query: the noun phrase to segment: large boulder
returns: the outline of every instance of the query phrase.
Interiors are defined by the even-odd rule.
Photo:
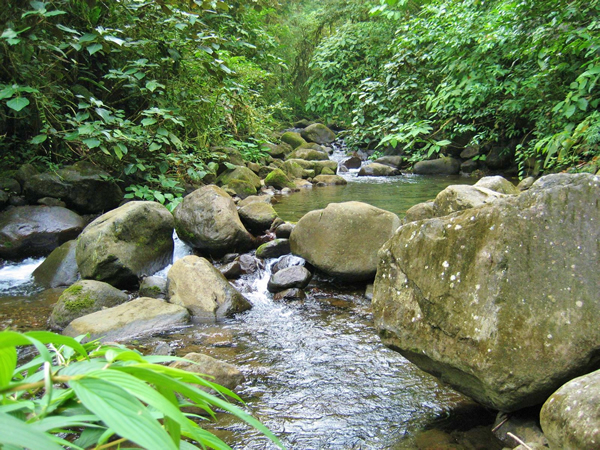
[[[600,371],[596,371],[570,381],[555,392],[544,404],[540,414],[540,422],[551,449],[562,450],[594,450],[600,448],[600,395]]]
[[[281,142],[289,145],[293,150],[300,146],[306,143],[305,139],[297,132],[288,131],[284,133],[281,137]]]
[[[454,158],[448,157],[443,157],[438,159],[422,161],[416,163],[413,168],[413,173],[421,175],[453,175],[459,173],[461,165],[460,161]]]
[[[398,175],[399,171],[395,168],[388,165],[378,163],[374,162],[361,167],[358,173],[358,176],[391,176]]]
[[[32,275],[37,283],[46,288],[55,288],[61,286],[69,286],[76,282],[79,278],[79,271],[76,260],[76,252],[77,240],[72,240],[63,244],[52,252],[34,271]]]
[[[600,309],[598,303],[600,260],[598,245],[600,238],[600,207],[597,201],[600,194],[600,178],[586,174],[572,175],[560,174],[540,178],[528,192],[496,200],[493,204],[442,217],[404,224],[381,250],[373,301],[375,324],[384,343],[402,354],[421,368],[485,405],[506,412],[541,403],[567,380],[597,368],[600,361]]]
[[[253,171],[248,168],[244,166],[238,166],[233,169],[230,169],[222,173],[217,179],[217,183],[222,185],[226,185],[230,184],[234,180],[239,180],[244,181],[252,186],[256,189],[260,189],[261,185],[260,179]]]
[[[377,268],[377,253],[380,248],[394,233],[400,224],[399,218],[394,214],[361,202],[348,202],[344,203],[332,203],[322,210],[316,210],[308,213],[300,219],[290,236],[291,250],[293,254],[299,255],[321,271],[343,280],[358,281],[373,279]]]
[[[28,206],[22,206],[11,209],[0,214],[0,258],[11,259],[18,259],[33,256],[47,255],[62,244],[77,237],[85,227],[86,223],[84,219],[74,212],[62,207]]]
[[[440,192],[436,197],[434,201],[434,210],[436,216],[444,216],[459,211],[480,207],[493,202],[506,196],[500,193],[483,187],[466,185],[451,185]]]
[[[335,133],[324,125],[319,123],[316,123],[309,126],[302,130],[301,135],[305,140],[309,142],[313,142],[321,145],[328,144],[335,140]]]
[[[92,280],[80,280],[68,288],[62,293],[51,314],[48,323],[50,328],[60,330],[67,326],[70,322],[79,317],[87,315],[105,308],[113,307],[126,302],[129,300],[128,295],[116,288],[106,283]]]
[[[276,293],[292,288],[296,288],[303,289],[308,285],[312,277],[311,272],[303,266],[295,265],[279,270],[270,277],[267,288],[269,292]]]
[[[187,308],[190,312],[194,321],[199,322],[214,322],[222,318],[250,309],[252,306],[246,298],[233,287],[221,273],[208,260],[191,254],[175,262],[168,273],[168,296],[170,302]]]
[[[75,319],[62,331],[64,335],[75,337],[83,334],[90,333],[90,340],[99,339],[103,342],[119,341],[173,329],[174,327],[183,326],[189,323],[189,312],[184,308],[158,299],[142,297],[111,308],[104,309]]]
[[[280,169],[275,169],[268,174],[264,181],[266,186],[272,186],[277,189],[281,189],[286,188],[294,189],[295,187],[294,183],[292,183],[288,177],[285,172]]]
[[[184,198],[174,211],[175,227],[178,235],[181,240],[192,247],[214,254],[222,254],[250,249],[253,245],[253,238],[242,224],[235,204],[230,196],[220,188],[212,185],[202,187]]]
[[[347,184],[347,180],[341,176],[337,175],[319,175],[313,178],[313,183],[314,183],[320,186],[345,185]]]
[[[123,193],[117,184],[111,180],[108,174],[90,163],[81,162],[72,166],[68,166],[55,172],[48,172],[31,176],[25,181],[24,190],[27,198],[32,204],[42,197],[52,197],[64,201],[68,207],[82,213],[98,213],[112,209],[118,206],[123,197]]]
[[[388,156],[383,156],[375,160],[376,163],[387,165],[392,167],[398,169],[400,168],[403,162],[403,160],[402,156],[392,155]]]
[[[106,282],[120,288],[138,287],[140,277],[151,275],[172,262],[174,246],[173,237],[173,217],[166,207],[156,202],[140,201],[132,201],[99,217],[87,226],[79,237],[76,252],[76,259],[83,279],[92,279]]]
[[[329,160],[329,155],[325,152],[320,151],[311,148],[299,147],[287,156],[286,159],[299,159],[311,161],[320,160]]]
[[[482,178],[475,183],[475,186],[485,188],[504,194],[508,195],[512,195],[519,194],[521,191],[512,183],[504,178],[500,176],[487,176]]]
[[[241,219],[246,228],[256,234],[260,234],[263,233],[270,228],[274,220],[278,217],[276,211],[270,203],[255,202],[240,208],[238,212]]]

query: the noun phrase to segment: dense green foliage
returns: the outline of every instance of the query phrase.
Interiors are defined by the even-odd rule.
[[[11,331],[2,331],[0,337],[0,447],[7,449],[62,449],[61,444],[73,449],[98,448],[117,448],[129,441],[148,449],[189,449],[198,448],[194,442],[204,448],[229,449],[225,443],[199,426],[204,417],[183,413],[180,407],[193,405],[214,417],[213,408],[222,408],[260,430],[281,447],[278,439],[261,424],[239,408],[225,400],[224,395],[240,401],[239,397],[227,389],[189,372],[159,364],[181,358],[174,357],[144,356],[123,346],[101,344],[96,341],[81,344],[80,340],[43,331],[36,331],[23,334]],[[21,366],[17,364],[17,348],[22,348],[34,347],[40,354]],[[218,397],[207,393],[197,386],[209,387],[224,397]]]
[[[340,86],[338,93],[353,91],[355,96],[353,115],[353,141],[363,144],[378,143],[401,148],[415,160],[430,156],[440,151],[451,153],[471,144],[488,150],[493,146],[502,146],[515,155],[523,174],[538,161],[548,170],[562,169],[593,159],[599,154],[600,127],[598,78],[600,74],[600,43],[598,15],[600,8],[597,1],[556,1],[538,2],[505,0],[452,2],[439,0],[420,2],[382,0],[372,11],[379,17],[384,16],[394,24],[395,38],[389,42],[389,52],[382,52],[378,46],[368,54],[377,58],[376,62],[365,59],[348,70],[322,72],[329,86]],[[354,36],[354,26],[340,28],[336,36],[328,39],[316,50],[313,67],[347,67],[346,41]],[[323,81],[314,75],[309,104],[318,104],[318,111],[336,110],[336,96],[316,89]],[[366,67],[375,68],[369,77],[360,78]]]

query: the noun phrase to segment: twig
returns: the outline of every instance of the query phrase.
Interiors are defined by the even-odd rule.
[[[496,431],[509,420],[509,416],[506,416],[502,421],[491,430],[493,434]]]
[[[528,445],[515,435],[513,433],[509,432],[507,432],[507,436],[509,436],[515,440],[515,441],[521,445],[523,445],[526,449],[530,450],[534,450],[532,448],[528,446]]]

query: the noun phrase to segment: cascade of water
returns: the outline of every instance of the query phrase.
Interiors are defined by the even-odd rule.
[[[30,293],[35,289],[32,273],[46,258],[28,258],[19,262],[6,262],[0,269],[0,294],[23,295]]]

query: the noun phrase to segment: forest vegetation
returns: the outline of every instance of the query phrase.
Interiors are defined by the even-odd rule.
[[[519,165],[521,175],[570,169],[595,171],[600,139],[599,89],[597,85],[600,75],[598,1],[572,0],[529,1],[357,0],[133,0],[111,1],[89,0],[8,0],[0,12],[0,151],[4,171],[27,162],[51,168],[85,159],[102,167],[140,196],[148,192],[178,196],[184,181],[199,181],[216,170],[220,156],[215,149],[222,145],[237,148],[247,160],[258,160],[263,154],[263,143],[277,139],[272,132],[288,127],[297,119],[320,120],[341,130],[352,147],[404,154],[410,162],[458,152],[471,145],[486,150],[500,145]]]

